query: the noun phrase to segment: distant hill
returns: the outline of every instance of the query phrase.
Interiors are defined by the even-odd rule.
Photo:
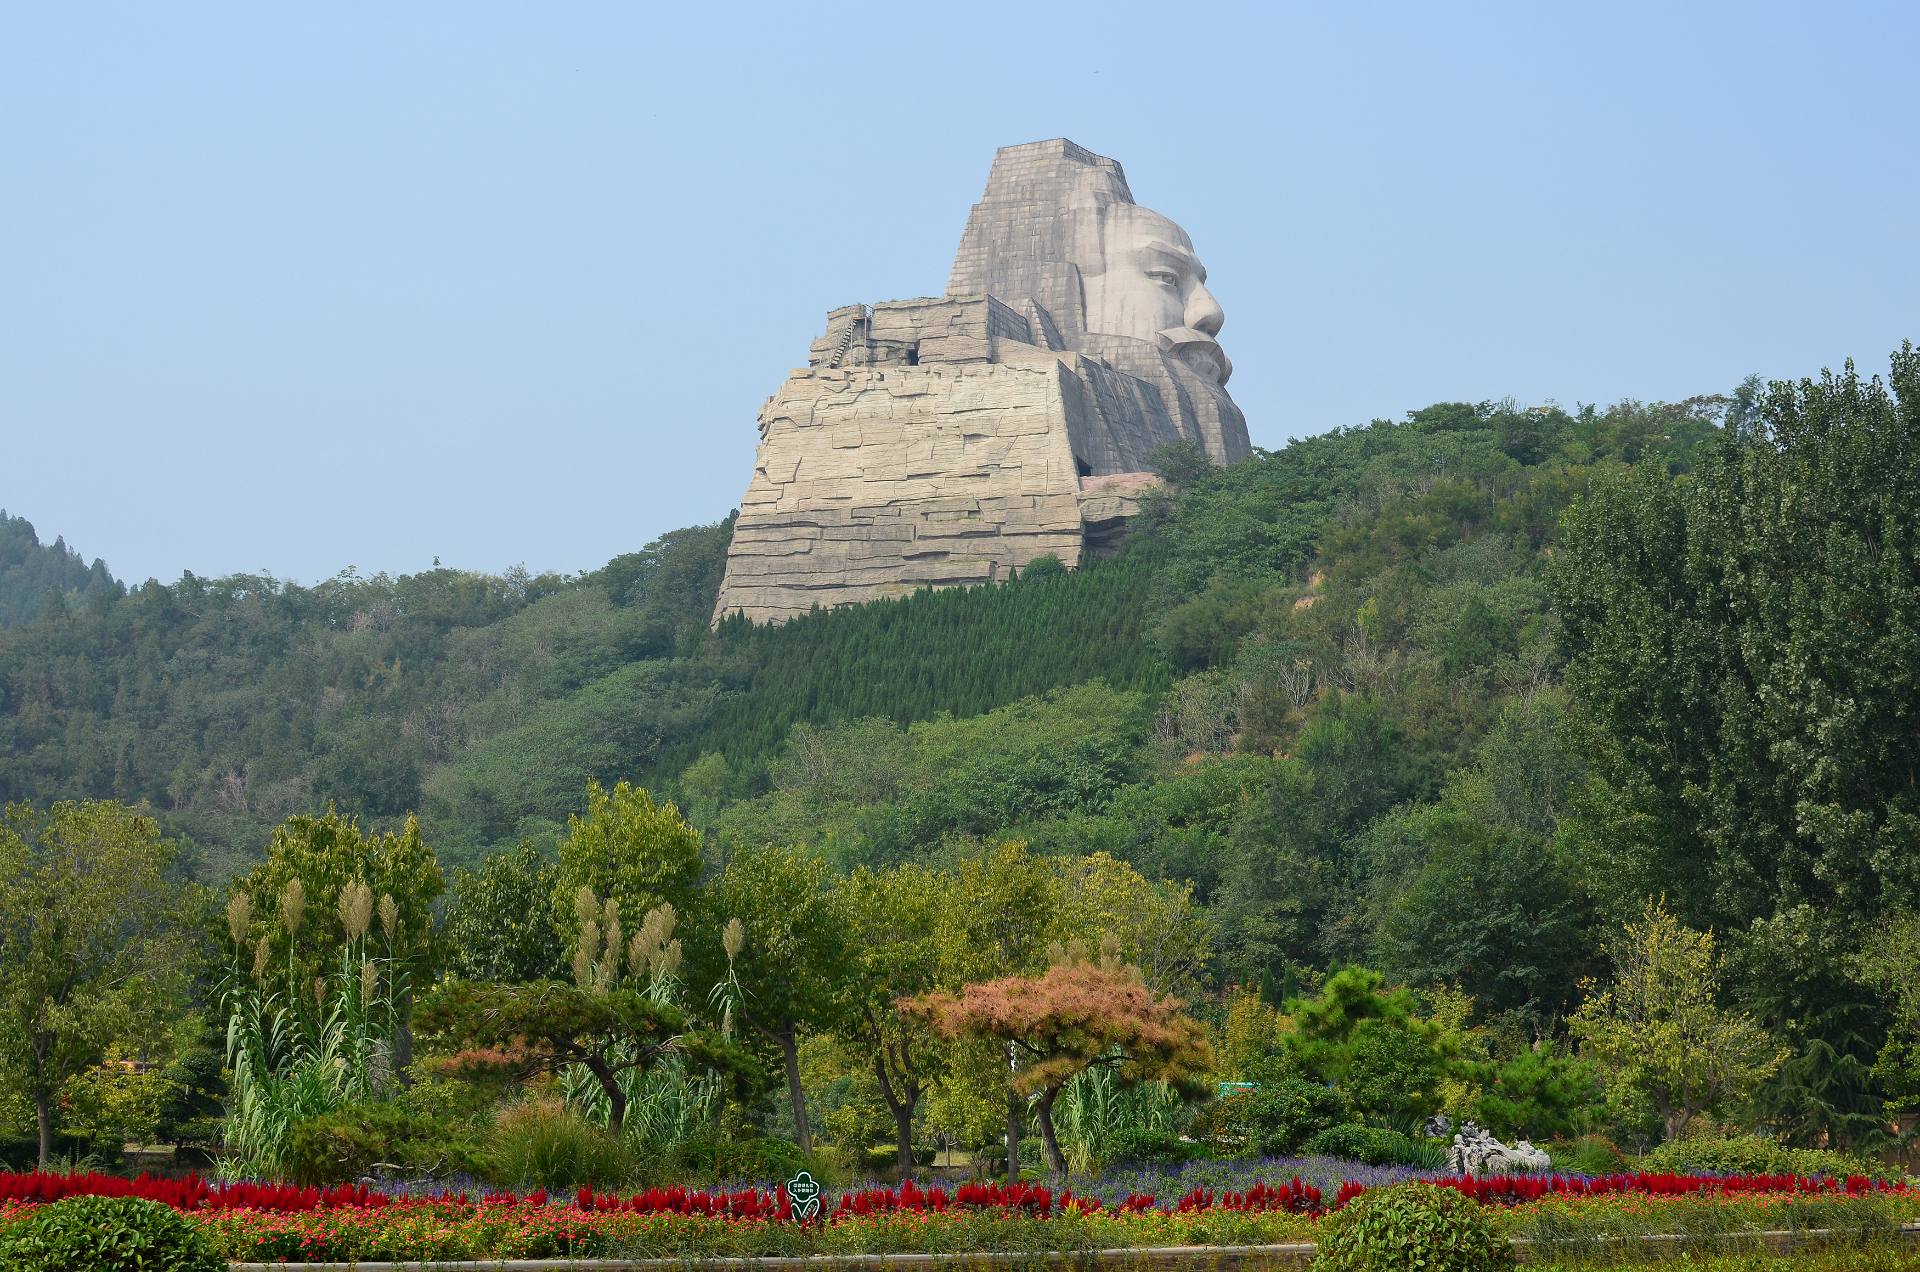
[[[587,575],[491,576],[442,569],[404,577],[343,575],[309,588],[251,574],[124,588],[63,546],[40,547],[24,520],[0,522],[0,800],[106,795],[146,804],[200,847],[204,872],[222,875],[257,856],[276,820],[332,801],[378,822],[418,809],[442,858],[469,862],[494,846],[557,833],[588,779],[631,778],[715,811],[777,787],[774,762],[795,725],[971,717],[1088,680],[1185,702],[1213,682],[1237,704],[1220,717],[1236,744],[1265,753],[1288,751],[1328,694],[1363,691],[1391,709],[1404,762],[1388,798],[1427,793],[1469,756],[1518,678],[1553,679],[1540,570],[1564,505],[1600,469],[1664,455],[1676,470],[1714,429],[1717,398],[1675,406],[1521,410],[1509,404],[1448,404],[1295,443],[1222,472],[1175,454],[1165,464],[1176,490],[1143,515],[1118,556],[1074,573],[1037,570],[1011,584],[873,603],[757,630],[734,621],[707,631],[732,520],[676,531]]]
[[[32,523],[22,517],[12,517],[0,508],[0,627],[16,626],[32,621],[57,602],[63,608],[84,607],[98,599],[123,596],[124,588],[112,576],[104,562],[96,558],[90,566],[59,537],[49,546],[40,543]]]

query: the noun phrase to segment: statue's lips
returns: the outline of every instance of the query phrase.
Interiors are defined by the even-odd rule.
[[[1163,330],[1158,335],[1164,350],[1202,378],[1216,385],[1224,386],[1231,375],[1231,363],[1215,339],[1203,332],[1190,326]]]

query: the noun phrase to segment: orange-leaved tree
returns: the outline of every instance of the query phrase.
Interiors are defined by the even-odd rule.
[[[1051,1170],[1064,1174],[1067,1167],[1054,1127],[1052,1110],[1061,1090],[1077,1075],[1097,1067],[1110,1067],[1124,1084],[1160,1080],[1195,1094],[1212,1060],[1204,1029],[1183,1011],[1184,1003],[1170,996],[1156,996],[1144,983],[1139,968],[1121,963],[1110,947],[1096,960],[1078,948],[1058,951],[1047,971],[1035,976],[1010,976],[964,986],[959,994],[938,992],[899,1001],[898,1010],[946,1037],[1009,1042],[1022,1061],[1011,1077],[1014,1092],[1034,1099],[1034,1108]]]

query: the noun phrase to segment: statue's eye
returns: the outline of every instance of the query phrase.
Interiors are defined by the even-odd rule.
[[[1179,281],[1178,273],[1168,270],[1161,269],[1147,271],[1148,277],[1154,281],[1167,286],[1177,286]]]

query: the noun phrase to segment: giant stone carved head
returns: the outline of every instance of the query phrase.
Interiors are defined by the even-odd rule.
[[[1019,309],[1028,298],[1046,310],[1067,348],[1089,353],[1158,386],[1180,435],[1201,443],[1215,462],[1233,462],[1251,453],[1244,417],[1225,391],[1232,367],[1217,340],[1225,315],[1206,284],[1207,274],[1186,232],[1169,218],[1135,203],[1119,164],[1061,139],[998,150],[985,194],[972,210],[949,280],[949,295],[988,293]]]

